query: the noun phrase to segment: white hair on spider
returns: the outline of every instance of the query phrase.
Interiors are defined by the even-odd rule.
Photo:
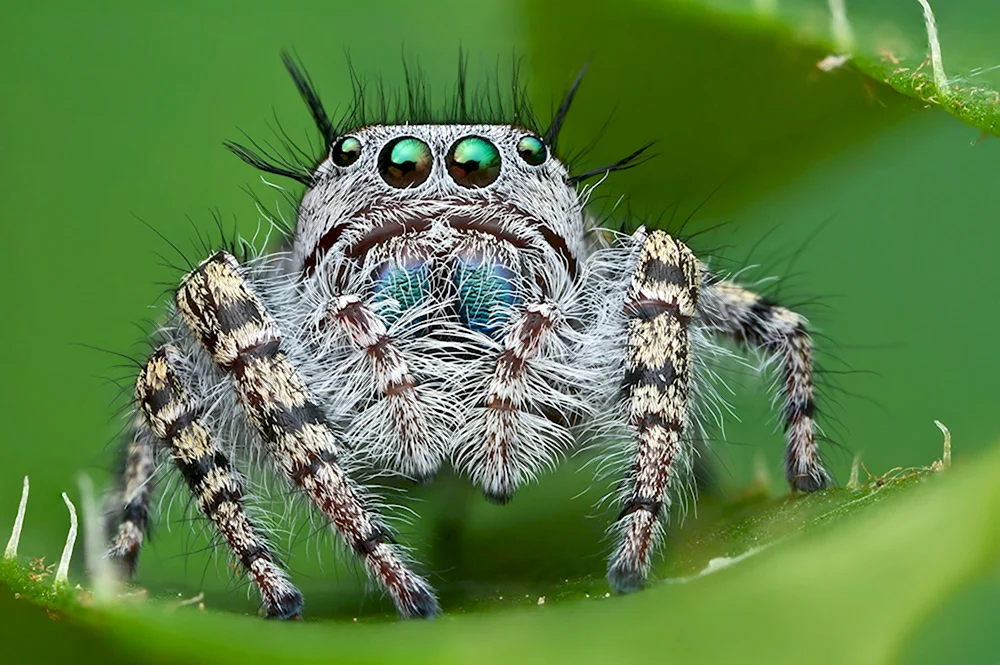
[[[382,94],[374,112],[359,83],[347,115],[334,122],[304,70],[286,54],[285,62],[317,125],[325,149],[315,158],[289,145],[282,158],[266,144],[228,145],[238,156],[259,169],[305,184],[294,227],[286,230],[282,248],[238,261],[230,252],[215,252],[183,277],[155,341],[157,349],[139,372],[119,490],[110,505],[111,556],[132,571],[150,519],[151,477],[165,466],[174,466],[204,516],[258,589],[268,617],[299,617],[303,603],[266,535],[281,521],[262,514],[244,470],[268,466],[282,485],[290,485],[363,564],[371,579],[389,594],[401,616],[433,617],[439,610],[435,593],[397,542],[372,479],[383,473],[428,483],[445,463],[451,465],[500,505],[576,450],[596,446],[619,478],[608,581],[621,592],[644,586],[672,503],[692,498],[691,466],[706,421],[719,420],[726,406],[713,388],[713,360],[728,353],[715,342],[723,337],[760,350],[780,368],[777,390],[788,439],[786,473],[792,488],[810,492],[827,484],[815,437],[811,342],[802,317],[712,273],[683,242],[658,229],[628,235],[605,229],[584,211],[592,190],[580,182],[643,162],[645,146],[613,164],[574,174],[558,153],[558,136],[581,78],[577,79],[546,130],[540,129],[516,82],[506,105],[487,92],[469,93],[462,60],[456,96],[446,117],[434,116],[419,78],[408,75],[407,92],[396,107]]]

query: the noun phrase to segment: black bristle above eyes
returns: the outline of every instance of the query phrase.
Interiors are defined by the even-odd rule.
[[[292,179],[306,185],[310,184],[312,180],[312,173],[301,164],[291,162],[281,157],[269,153],[250,139],[253,148],[231,141],[226,141],[222,144],[234,154],[247,164],[261,171]]]
[[[277,128],[275,133],[282,146],[281,151],[268,142],[263,146],[245,134],[248,145],[226,140],[223,145],[243,161],[253,167],[264,172],[290,178],[306,185],[312,183],[312,175],[316,165],[321,161],[322,156],[311,157],[309,152],[295,144],[276,120]],[[282,61],[307,107],[324,141],[323,154],[336,139],[338,133],[331,120],[307,71],[288,51],[281,51]]]
[[[281,52],[282,61],[307,107],[323,141],[322,150],[304,149],[291,140],[278,123],[276,131],[279,147],[267,142],[260,143],[245,135],[246,143],[226,141],[224,146],[246,163],[261,171],[292,179],[308,186],[312,183],[314,171],[341,133],[370,125],[411,124],[496,124],[517,126],[540,136],[552,154],[556,154],[558,137],[588,67],[583,67],[556,111],[547,130],[542,134],[528,98],[526,88],[520,80],[520,60],[513,58],[509,86],[503,85],[498,60],[496,73],[471,90],[468,84],[468,57],[459,50],[457,82],[451,102],[438,110],[432,104],[428,85],[419,66],[410,67],[404,58],[403,68],[405,89],[388,91],[379,77],[370,85],[360,77],[348,58],[349,74],[353,90],[352,101],[336,122],[328,113],[309,74],[299,60],[286,51]],[[574,185],[591,177],[638,166],[651,157],[639,158],[652,144],[648,144],[615,163],[570,176],[567,181]]]
[[[558,136],[577,92],[590,63],[588,63],[581,69],[568,92],[561,103],[559,108],[555,114],[551,123],[543,138],[545,143],[547,144],[552,152],[555,152]]]
[[[276,132],[280,147],[267,142],[260,143],[244,134],[246,142],[225,141],[224,146],[248,164],[262,171],[289,178],[308,185],[312,182],[312,173],[341,133],[374,124],[508,124],[522,127],[534,133],[539,133],[537,122],[529,104],[525,87],[519,79],[519,61],[514,60],[510,85],[505,91],[499,74],[472,90],[468,88],[467,57],[459,51],[458,81],[452,102],[439,110],[432,105],[428,85],[419,66],[411,67],[403,60],[405,89],[388,91],[379,77],[370,85],[360,77],[348,58],[347,62],[353,93],[351,102],[336,122],[328,113],[309,74],[299,60],[283,50],[280,58],[307,106],[324,143],[321,151],[303,149],[290,139],[279,125]]]
[[[467,57],[460,47],[458,61],[458,74],[455,99],[457,116],[460,122],[467,122],[468,115],[467,102]]]
[[[539,133],[539,127],[528,100],[526,89],[521,80],[518,59],[513,61],[509,76],[501,75],[499,63],[495,74],[485,78],[483,84],[470,87],[468,80],[468,58],[460,50],[457,73],[457,82],[450,101],[440,104],[433,103],[429,86],[421,67],[403,58],[404,85],[397,89],[388,88],[379,76],[372,81],[364,81],[347,59],[353,91],[353,99],[346,112],[337,119],[336,125],[344,131],[372,125],[423,124],[500,124],[522,127],[534,133]],[[500,83],[506,78],[510,80],[508,86]]]
[[[316,89],[310,77],[300,61],[296,61],[288,51],[281,51],[281,57],[282,61],[296,86],[303,100],[307,105],[316,124],[328,147],[336,139],[338,133],[324,107]]]
[[[655,157],[657,155],[647,155],[642,157],[647,150],[654,144],[650,142],[623,158],[613,163],[589,170],[579,174],[574,174],[567,178],[567,182],[574,185],[589,178],[610,173],[616,171],[628,170],[644,163]]]

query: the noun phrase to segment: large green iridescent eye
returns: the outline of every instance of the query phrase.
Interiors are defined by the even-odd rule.
[[[498,150],[491,142],[484,138],[476,136],[471,136],[459,140],[453,145],[448,154],[446,163],[449,172],[456,183],[465,187],[476,188],[484,187],[495,181],[500,173],[501,161]]]
[[[545,145],[541,139],[535,136],[525,136],[519,142],[517,146],[518,153],[527,164],[534,166],[540,165],[546,161],[547,157],[547,150]]]
[[[348,166],[356,162],[360,155],[362,147],[361,142],[355,137],[348,136],[339,139],[334,145],[331,151],[331,159],[335,165],[342,167]]]
[[[413,137],[400,137],[389,142],[382,150],[379,157],[379,172],[382,177],[389,185],[399,188],[415,187],[425,182],[430,174],[433,160],[430,148],[422,141]]]

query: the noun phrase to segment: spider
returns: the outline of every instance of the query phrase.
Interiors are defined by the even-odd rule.
[[[818,455],[814,416],[812,343],[803,317],[711,272],[684,243],[663,231],[640,229],[630,234],[604,229],[586,213],[587,178],[634,165],[641,150],[614,164],[573,176],[556,154],[558,136],[578,85],[577,79],[544,132],[516,102],[513,123],[473,121],[462,74],[450,122],[412,122],[423,103],[410,87],[405,122],[365,122],[363,94],[347,122],[335,124],[302,66],[285,53],[284,62],[320,131],[327,154],[312,166],[230,143],[235,154],[257,168],[304,183],[295,226],[280,249],[240,261],[224,250],[208,257],[182,278],[152,354],[138,373],[118,488],[109,504],[110,557],[132,574],[151,518],[151,481],[161,455],[175,466],[206,517],[259,592],[265,616],[284,619],[300,617],[304,602],[245,505],[250,493],[238,465],[270,460],[269,466],[320,512],[404,617],[431,617],[441,612],[435,592],[404,553],[361,478],[364,469],[379,469],[425,483],[447,462],[481,489],[487,499],[501,504],[566,453],[595,441],[624,459],[607,579],[615,590],[628,593],[644,586],[671,504],[692,467],[699,395],[706,389],[705,358],[720,351],[712,340],[724,337],[761,352],[780,367],[779,388],[787,441],[786,476],[793,490],[811,492],[830,482]]]

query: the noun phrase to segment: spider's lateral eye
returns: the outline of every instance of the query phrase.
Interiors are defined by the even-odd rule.
[[[470,136],[459,140],[452,146],[447,156],[446,164],[449,172],[456,183],[464,187],[475,188],[485,187],[495,181],[500,173],[501,163],[499,152],[492,142],[479,136]]]
[[[433,161],[433,157],[430,148],[422,141],[414,137],[399,137],[387,143],[380,153],[378,166],[380,174],[385,182],[394,187],[399,188],[415,187],[425,182],[430,174]]]
[[[525,136],[518,142],[517,149],[519,155],[526,163],[532,166],[538,166],[542,164],[546,161],[548,155],[546,146],[542,140],[535,136]]]
[[[355,163],[361,154],[362,144],[356,137],[348,136],[339,139],[334,145],[331,151],[331,159],[336,166],[345,167]]]

